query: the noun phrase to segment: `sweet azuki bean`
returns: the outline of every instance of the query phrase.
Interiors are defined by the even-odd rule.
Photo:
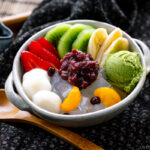
[[[72,50],[72,52],[66,54],[62,60],[61,61],[61,66],[59,70],[60,77],[61,76],[64,80],[68,80],[70,84],[74,85],[80,88],[80,89],[84,89],[85,88],[89,85],[97,78],[98,72],[99,67],[96,61],[95,62],[90,54],[86,54],[80,51],[76,50]]]

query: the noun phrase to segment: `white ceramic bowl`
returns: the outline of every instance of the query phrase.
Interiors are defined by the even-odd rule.
[[[41,37],[49,30],[55,27],[57,25],[53,25],[46,28],[38,32],[27,40],[21,47],[16,55],[15,59],[14,60],[12,72],[9,76],[6,82],[5,87],[6,93],[9,100],[20,109],[32,112],[44,119],[59,125],[71,127],[78,127],[89,126],[101,123],[110,119],[114,117],[123,111],[133,100],[138,94],[140,91],[143,85],[146,78],[146,75],[149,73],[150,69],[150,55],[149,48],[142,42],[138,40],[131,38],[127,33],[123,32],[123,36],[128,39],[128,40],[130,44],[130,49],[139,53],[140,55],[141,61],[143,68],[143,72],[140,80],[133,91],[125,98],[120,102],[112,106],[105,109],[90,113],[78,115],[65,115],[53,113],[40,108],[33,103],[27,96],[23,90],[21,82],[22,82],[23,69],[21,64],[20,61],[20,55],[22,51],[26,50],[31,41],[36,40],[40,37]],[[94,26],[94,27],[99,28],[99,27],[106,28],[108,32],[110,32],[116,28],[116,27],[109,24],[92,20],[72,20],[74,21],[70,21],[64,22],[69,24],[82,23]],[[16,88],[16,90],[14,90],[14,85]]]

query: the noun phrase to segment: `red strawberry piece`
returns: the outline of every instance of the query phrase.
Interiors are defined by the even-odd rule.
[[[36,41],[40,44],[42,44],[40,45],[49,51],[53,54],[58,58],[59,58],[59,57],[58,53],[56,49],[49,41],[42,37],[40,38]]]
[[[34,41],[32,41],[29,46],[29,51],[33,53],[43,59],[51,63],[58,68],[60,67],[60,60],[54,55],[46,49],[41,46],[38,42]]]
[[[21,60],[23,67],[26,72],[31,70],[35,68],[40,68],[46,70],[47,72],[49,68],[52,67],[56,68],[55,66],[48,62],[40,58],[32,53],[27,51],[23,51],[21,54]]]

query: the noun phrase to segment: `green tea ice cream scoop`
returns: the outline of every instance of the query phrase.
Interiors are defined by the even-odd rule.
[[[123,90],[128,93],[129,93],[134,89],[140,78],[142,73],[142,68],[139,55],[137,52],[121,51],[114,53],[109,55],[106,60],[104,66],[104,67],[108,81],[113,85]]]

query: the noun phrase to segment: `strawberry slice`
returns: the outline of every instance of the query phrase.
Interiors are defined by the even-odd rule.
[[[32,54],[33,53],[43,59],[51,63],[58,68],[60,67],[60,60],[54,55],[46,49],[41,46],[38,42],[34,41],[32,41],[29,46],[29,50]]]
[[[56,49],[49,41],[42,37],[40,38],[36,41],[40,44],[41,44],[42,47],[46,49],[53,54],[59,59],[59,57],[58,53]]]
[[[23,51],[21,54],[21,60],[24,70],[27,72],[35,68],[40,68],[46,70],[47,72],[49,68],[52,67],[56,68],[55,66],[48,62],[42,59],[35,55],[30,52],[26,51]]]

